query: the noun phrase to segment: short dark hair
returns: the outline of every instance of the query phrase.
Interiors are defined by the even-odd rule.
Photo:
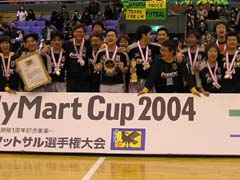
[[[110,32],[114,32],[118,38],[118,34],[116,30],[114,29],[109,29],[106,31],[106,35]]]
[[[195,30],[189,30],[187,34],[187,39],[190,35],[194,35],[199,41],[201,39],[201,35],[200,35],[199,31]]]
[[[81,28],[85,31],[83,32],[86,32],[86,29],[84,25],[81,24],[76,26],[73,28],[73,31],[77,31],[76,30]]]
[[[147,25],[142,25],[138,27],[136,31],[136,36],[137,40],[140,40],[142,38],[142,34],[146,34],[150,32],[151,32],[151,27]]]
[[[39,37],[37,33],[33,33],[29,34],[25,36],[24,37],[23,39],[26,44],[27,39],[31,37],[36,41],[38,42],[39,38]]]
[[[228,26],[226,22],[220,21],[221,22],[217,22],[214,26],[213,31],[216,32],[216,29],[218,25],[224,25],[226,27],[227,33],[229,30]]]
[[[156,33],[157,35],[159,31],[165,31],[168,37],[169,37],[170,34],[169,33],[168,29],[163,27],[162,27],[158,29]]]
[[[167,47],[169,50],[174,52],[175,55],[177,50],[176,43],[172,40],[167,40],[163,42],[162,46]]]
[[[94,29],[94,26],[98,25],[101,26],[101,27],[104,31],[104,27],[103,23],[102,23],[98,21],[96,22],[94,22],[92,26],[92,29]]]
[[[210,44],[209,42],[205,48],[205,56],[207,59],[208,55],[208,50],[209,52],[210,48],[214,47],[213,48],[217,49],[218,56],[217,61],[221,62],[220,61],[220,56],[221,58],[220,53],[220,51],[216,43],[214,42],[210,42]]]
[[[127,34],[123,34],[118,38],[117,45],[119,45],[119,44],[121,40],[121,39],[125,39],[126,40],[130,43],[130,39],[128,35]]]
[[[230,38],[231,36],[236,37],[238,42],[239,42],[239,37],[237,33],[233,32],[229,32],[227,36],[227,40],[229,36]]]
[[[95,33],[91,35],[89,39],[91,40],[93,37],[96,37],[103,41],[104,40],[103,36],[99,33]]]
[[[11,41],[9,36],[3,35],[1,36],[0,37],[0,43],[5,42],[9,42],[10,44]]]
[[[63,40],[64,38],[64,36],[62,32],[60,31],[54,31],[52,32],[51,33],[51,40],[52,40],[58,37],[59,38]]]

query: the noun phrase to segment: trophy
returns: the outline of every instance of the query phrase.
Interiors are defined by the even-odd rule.
[[[138,82],[138,77],[136,73],[137,72],[133,73],[132,72],[130,82],[134,83]],[[131,63],[131,68],[136,68],[137,63],[136,59],[133,58],[130,63]]]
[[[114,60],[110,59],[106,59],[108,60],[105,60],[104,65],[104,70],[106,71],[106,75],[109,76],[113,76],[115,71],[115,67],[116,68]]]

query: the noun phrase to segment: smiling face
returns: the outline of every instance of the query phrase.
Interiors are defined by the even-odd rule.
[[[26,41],[25,45],[27,49],[29,49],[30,52],[35,52],[37,49],[37,45],[38,45],[36,40],[32,37],[28,37],[26,40]]]
[[[10,48],[10,43],[8,41],[4,41],[0,43],[0,48],[3,52],[4,53],[5,52],[9,52]]]
[[[207,53],[208,59],[208,61],[215,62],[217,61],[218,55],[218,51],[216,47],[210,47]]]
[[[171,60],[174,56],[174,51],[170,51],[168,47],[162,46],[160,51],[161,53],[162,59],[166,61],[167,61]]]
[[[51,42],[52,45],[54,49],[61,49],[63,45],[63,40],[61,38],[57,37],[55,37]]]
[[[237,49],[238,44],[238,40],[236,36],[228,36],[227,41],[227,47],[230,49]]]
[[[225,25],[221,24],[220,24],[216,26],[216,35],[220,37],[222,37],[226,36],[227,32],[227,29]]]
[[[77,28],[73,33],[74,38],[78,41],[80,41],[84,38],[85,34],[84,30],[81,26],[80,28]]]
[[[161,30],[157,33],[157,40],[159,44],[161,44],[165,41],[169,39],[169,37],[166,32],[167,31]]]
[[[116,45],[117,41],[117,36],[115,32],[113,31],[109,31],[106,35],[106,41],[109,46],[111,46]]]

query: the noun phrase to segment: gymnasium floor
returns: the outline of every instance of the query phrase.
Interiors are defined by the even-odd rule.
[[[62,155],[30,154],[14,154],[0,153],[0,180],[82,180],[144,180],[221,180],[240,180],[240,176],[239,172],[240,168],[240,158],[236,157],[180,157],[147,157],[139,156],[141,157],[133,156],[128,157],[126,156],[106,156],[102,157],[94,155]]]

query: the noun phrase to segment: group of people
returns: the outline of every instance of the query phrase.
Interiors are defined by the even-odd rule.
[[[51,77],[51,84],[45,85],[32,90],[36,92],[97,92],[120,93],[126,92],[143,94],[148,92],[167,93],[192,93],[199,96],[201,93],[207,96],[211,93],[240,93],[240,54],[238,48],[239,41],[237,33],[228,32],[228,26],[223,22],[218,22],[215,27],[216,39],[203,46],[200,43],[200,36],[198,31],[194,30],[190,31],[187,35],[185,48],[179,46],[170,38],[167,28],[160,28],[157,32],[157,42],[151,42],[152,38],[151,26],[146,25],[142,25],[137,28],[136,33],[136,40],[131,44],[127,35],[123,35],[119,38],[116,31],[112,29],[107,30],[104,38],[102,34],[96,32],[87,39],[85,34],[86,30],[84,25],[78,25],[73,30],[73,37],[70,41],[64,42],[62,32],[58,31],[51,32],[51,37],[50,44],[38,49],[38,36],[35,34],[29,34],[24,37],[24,45],[16,52],[11,52],[11,45],[9,37],[2,35],[0,38],[1,59],[0,64],[0,91],[5,91],[11,93],[15,93],[18,91],[25,91],[23,83],[19,75],[19,71],[16,67],[15,61],[19,58],[36,53],[40,55],[47,71]]]

